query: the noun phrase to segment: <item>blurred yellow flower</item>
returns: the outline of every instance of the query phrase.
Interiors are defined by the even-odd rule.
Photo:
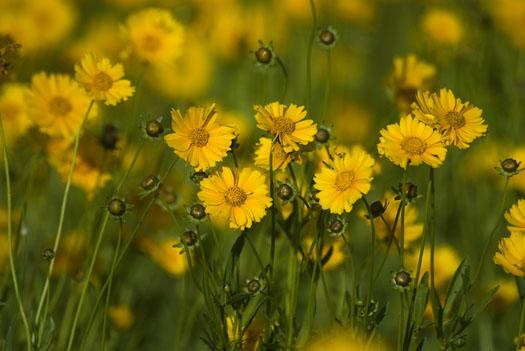
[[[428,126],[409,115],[402,117],[399,123],[389,125],[380,131],[380,141],[377,146],[379,154],[386,157],[395,164],[405,169],[408,164],[416,166],[424,163],[434,168],[439,167],[443,162],[446,156],[447,151],[443,143],[441,135]]]
[[[430,89],[432,86],[436,76],[436,68],[432,65],[424,61],[419,59],[415,55],[411,54],[403,57],[395,57],[393,62],[394,68],[391,79],[391,84],[395,92],[395,99],[401,112],[409,113],[411,103],[415,102],[417,90],[423,90]]]
[[[289,153],[285,151],[283,147],[277,142],[273,144],[273,151],[272,148],[272,140],[269,138],[261,137],[256,147],[255,155],[254,157],[255,165],[263,168],[269,171],[270,167],[269,163],[270,159],[270,152],[272,152],[272,166],[273,170],[284,169],[292,162],[293,157],[293,153]]]
[[[362,0],[335,0],[335,9],[337,16],[346,21],[356,24],[361,25],[365,25],[371,22],[374,17],[375,13],[372,1]]]
[[[26,99],[28,107],[28,115],[41,131],[53,137],[62,137],[66,139],[73,139],[79,129],[90,103],[90,99],[86,92],[74,81],[68,75],[58,74],[48,74],[44,72],[36,73],[32,78],[31,90],[26,94]],[[96,109],[92,109],[90,115],[91,118],[96,115]]]
[[[344,329],[341,327],[337,327],[331,330],[319,333],[308,341],[304,347],[299,350],[304,351],[381,351],[387,351],[390,349],[375,338],[375,341],[368,342],[369,338],[364,335],[356,334],[353,328]]]
[[[152,260],[168,273],[174,277],[178,277],[184,274],[187,270],[187,259],[175,245],[179,244],[179,240],[175,238],[171,238],[165,239],[159,243],[158,243],[147,237],[144,237],[139,241],[139,245],[143,251],[147,253]]]
[[[344,103],[338,108],[333,110],[331,114],[332,118],[331,121],[334,126],[330,131],[338,143],[364,143],[370,136],[374,121],[374,117],[370,110],[367,107],[352,103]]]
[[[525,199],[519,199],[504,215],[509,224],[507,228],[510,231],[525,232]]]
[[[119,57],[119,55],[124,49],[124,41],[117,35],[115,35],[119,28],[119,20],[110,16],[98,16],[89,22],[80,37],[73,42],[67,49],[67,58],[73,62],[77,62],[87,53],[91,53],[102,56],[109,57]]]
[[[82,59],[80,63],[75,65],[76,79],[79,82],[88,90],[95,100],[104,101],[105,104],[114,106],[121,101],[125,101],[134,94],[135,88],[131,86],[131,82],[123,78],[124,74],[124,70],[121,64],[112,65],[108,58],[99,58],[92,54],[87,54]]]
[[[464,34],[464,30],[461,21],[455,13],[445,9],[434,8],[427,11],[422,20],[422,30],[429,40],[440,45],[445,45],[456,46],[462,41]]]
[[[132,327],[135,322],[135,317],[131,308],[127,305],[117,305],[115,306],[110,306],[108,309],[108,315],[113,323],[117,329],[124,331],[128,330]]]
[[[498,286],[498,290],[491,301],[489,305],[489,309],[493,312],[498,313],[502,313],[507,308],[512,306],[519,298],[519,294],[514,280],[504,279],[500,279],[494,283],[492,283],[493,287]]]
[[[180,57],[184,49],[185,33],[185,29],[172,15],[168,10],[153,8],[148,8],[135,13],[129,16],[124,27],[124,36],[131,47],[130,48],[139,59],[154,64],[164,63],[171,64],[176,58]]]
[[[249,168],[244,168],[237,174],[227,167],[223,167],[222,169],[206,178],[200,181],[200,190],[198,194],[199,199],[206,205],[206,212],[210,215],[210,219],[218,218],[219,222],[228,219],[230,228],[244,230],[251,227],[253,223],[258,222],[266,215],[266,209],[272,205],[272,199],[268,195],[268,189],[265,176],[253,169]]]
[[[519,277],[525,276],[525,232],[520,232],[512,231],[509,237],[502,238],[499,243],[498,248],[498,252],[495,254],[493,259],[495,263],[503,268],[506,272]]]
[[[27,114],[27,109],[24,95],[27,88],[23,85],[18,83],[9,83],[4,85],[0,96],[0,114],[4,127],[6,139],[8,146],[15,142],[17,138],[23,135],[32,124],[32,123]]]
[[[59,276],[64,274],[68,274],[76,278],[76,276],[83,263],[86,246],[86,234],[82,232],[78,232],[74,231],[69,233],[63,237],[56,255],[53,271],[53,276]]]
[[[299,145],[305,145],[314,140],[314,136],[317,131],[316,124],[310,119],[305,119],[307,113],[303,106],[299,106],[292,104],[288,106],[281,104],[277,101],[264,106],[258,105],[254,106],[255,116],[257,123],[257,127],[272,134],[279,142],[283,147],[286,152],[299,151]]]
[[[447,145],[453,145],[461,149],[468,148],[472,141],[484,135],[487,131],[487,127],[482,116],[482,110],[472,105],[468,102],[463,103],[459,98],[456,98],[450,89],[442,89],[437,93],[432,93],[419,91],[416,98],[417,102],[412,105],[414,116],[424,123],[438,128],[441,132]]]
[[[324,243],[323,249],[321,253],[321,259],[325,259],[329,252],[331,252],[328,260],[322,265],[323,271],[328,271],[336,269],[341,266],[344,262],[345,257],[344,248],[345,244],[343,240],[339,239]],[[317,260],[317,248],[314,250],[310,250],[314,240],[310,237],[304,238],[304,251],[306,255],[310,254],[309,260]]]
[[[513,44],[517,47],[523,49],[525,48],[525,26],[523,25],[525,22],[525,1],[507,0],[490,0],[489,4],[491,13],[497,25],[510,39]]]
[[[214,166],[226,156],[231,144],[232,140],[235,136],[233,128],[217,123],[217,112],[215,108],[215,104],[205,107],[189,107],[184,118],[179,110],[171,110],[173,133],[166,135],[164,139],[169,146],[174,149],[175,153],[198,171],[203,171]]]
[[[436,289],[446,288],[449,281],[452,277],[460,264],[460,258],[451,246],[445,245],[435,247],[434,258],[435,263],[434,267],[435,283]],[[428,246],[424,249],[421,267],[420,275],[421,279],[426,272],[430,273],[430,249]],[[407,256],[407,265],[415,274],[419,257],[419,251],[417,250],[412,254]]]
[[[375,162],[373,158],[363,150],[355,149],[348,153],[346,153],[342,156],[333,155],[333,160],[330,164],[331,168],[327,167],[322,168],[314,177],[314,188],[320,191],[316,195],[322,208],[330,210],[331,213],[340,214],[351,211],[354,203],[370,190],[372,177],[372,169]]]

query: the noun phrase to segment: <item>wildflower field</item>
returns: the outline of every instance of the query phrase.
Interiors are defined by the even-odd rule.
[[[196,350],[405,351],[440,350],[525,350],[525,16],[524,0],[0,0],[0,351]]]

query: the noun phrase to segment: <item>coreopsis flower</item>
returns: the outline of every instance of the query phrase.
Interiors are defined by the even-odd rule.
[[[370,190],[372,177],[372,171],[375,161],[371,156],[362,150],[358,149],[354,149],[350,153],[346,153],[341,156],[335,156],[329,167],[322,168],[314,177],[314,188],[319,191],[316,195],[322,208],[330,211],[331,213],[340,214],[351,211],[354,203]]]
[[[93,97],[96,100],[104,101],[105,105],[115,105],[121,101],[125,101],[134,94],[135,88],[131,86],[131,81],[124,79],[124,70],[121,64],[112,65],[108,58],[100,58],[92,54],[87,54],[81,60],[80,64],[75,64],[76,80],[82,84]]]
[[[27,114],[27,109],[24,95],[27,88],[23,85],[18,83],[8,83],[3,88],[0,97],[0,114],[3,123],[8,146],[12,144],[16,139],[24,134],[32,124],[32,123]]]
[[[120,330],[125,331],[129,330],[133,326],[135,322],[135,317],[132,310],[131,310],[130,306],[126,305],[117,305],[113,306],[109,306],[107,313],[115,327]]]
[[[394,70],[391,79],[391,84],[393,88],[396,101],[401,111],[405,112],[409,112],[410,106],[415,100],[417,91],[431,88],[436,75],[436,68],[431,64],[419,59],[415,55],[411,54],[403,57],[395,57],[393,62]]]
[[[293,154],[286,152],[281,144],[277,143],[273,143],[271,139],[265,137],[261,137],[258,142],[254,157],[255,165],[263,168],[269,171],[270,151],[272,155],[272,166],[273,170],[284,169],[292,162]],[[273,145],[273,151],[272,148],[272,143]]]
[[[324,262],[322,267],[324,271],[328,271],[337,269],[339,267],[344,263],[345,255],[344,248],[345,250],[345,244],[343,240],[335,240],[325,243],[322,250],[320,259]],[[312,250],[311,247],[313,243],[313,239],[309,237],[304,239],[304,245],[305,249],[304,252],[308,255],[308,259],[314,261],[318,261],[318,252],[317,248]]]
[[[519,199],[509,210],[509,211],[504,214],[505,218],[508,222],[508,231],[525,232],[525,199]]]
[[[454,275],[461,261],[456,251],[451,246],[445,245],[440,245],[435,248],[434,257],[434,275],[435,285],[438,290],[446,288],[449,281]],[[430,249],[428,246],[424,248],[420,274],[420,280],[424,274],[428,272],[430,275]],[[412,272],[416,272],[419,256],[419,251],[417,250],[406,257],[406,262],[407,266]]]
[[[424,163],[434,168],[439,167],[443,162],[446,156],[446,150],[440,133],[409,115],[401,118],[399,123],[389,125],[380,131],[381,136],[379,144],[377,146],[379,154],[385,156],[395,164],[405,169],[408,164],[417,166]]]
[[[123,29],[126,38],[134,54],[141,60],[149,63],[156,64],[162,63],[167,64],[171,63],[182,54],[185,37],[185,29],[172,15],[169,11],[156,8],[149,8],[140,11],[129,16]]]
[[[525,276],[525,232],[511,231],[510,236],[501,239],[498,246],[498,252],[493,256],[494,263],[502,267],[506,272],[519,277]]]
[[[424,16],[421,24],[423,32],[430,41],[440,45],[457,46],[462,41],[464,34],[463,26],[460,20],[456,14],[448,10],[435,8],[428,11]]]
[[[266,209],[272,205],[272,200],[268,193],[268,189],[265,176],[259,172],[251,168],[244,168],[237,174],[228,167],[224,167],[200,182],[200,190],[197,197],[205,204],[207,212],[212,220],[225,221],[229,221],[229,228],[243,230],[251,227],[253,223],[259,222],[266,215]]]
[[[334,329],[322,332],[311,338],[302,349],[304,351],[358,351],[366,350],[375,351],[386,351],[390,349],[380,341],[380,338],[376,338],[372,341],[368,340],[367,335],[362,335],[352,330],[352,328],[335,327]]]
[[[186,256],[180,254],[180,250],[176,246],[179,241],[175,238],[167,238],[158,243],[150,238],[144,237],[139,242],[140,248],[157,264],[168,273],[174,277],[178,277],[184,274],[188,269]]]
[[[254,106],[256,122],[259,128],[272,134],[279,142],[282,145],[285,152],[299,151],[300,145],[305,145],[313,141],[317,130],[316,124],[310,119],[305,118],[307,113],[303,106],[299,106],[292,104],[288,106],[282,104],[278,102],[274,102],[264,106],[258,105]]]
[[[41,131],[51,136],[72,139],[78,131],[82,123],[91,99],[81,87],[67,75],[59,74],[48,74],[44,72],[36,73],[32,78],[32,84],[26,96],[26,100],[28,109],[28,115]],[[90,117],[96,115],[96,110],[94,107],[90,113]]]
[[[214,166],[225,157],[230,149],[231,143],[235,136],[234,129],[231,127],[219,124],[217,120],[218,115],[214,104],[206,107],[189,107],[184,118],[179,110],[171,110],[173,133],[167,134],[164,138],[167,144],[174,149],[175,154],[182,158],[197,171],[203,171]]]
[[[472,105],[468,102],[463,103],[459,98],[456,98],[450,89],[441,89],[439,93],[417,92],[416,102],[412,104],[413,111],[413,115],[421,121],[440,130],[444,138],[444,142],[448,145],[453,145],[461,149],[468,148],[475,139],[484,135],[487,131],[487,127],[482,116],[482,110]]]

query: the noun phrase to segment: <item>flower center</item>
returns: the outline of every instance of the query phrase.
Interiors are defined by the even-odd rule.
[[[426,149],[427,145],[424,141],[417,137],[406,137],[401,143],[401,148],[406,152],[411,155],[420,155],[424,153]]]
[[[113,84],[113,80],[107,73],[103,72],[100,72],[94,77],[93,82],[93,86],[96,90],[101,91],[107,91],[111,88]]]
[[[452,112],[448,112],[445,118],[446,120],[452,128],[457,129],[463,127],[465,124],[465,119],[462,113],[454,111],[450,111]]]
[[[197,128],[192,131],[190,135],[191,143],[193,146],[202,147],[206,146],[208,142],[209,138],[209,134],[205,129],[201,128]]]
[[[58,117],[62,117],[67,115],[72,109],[72,106],[69,100],[60,96],[55,96],[57,97],[53,97],[49,102],[49,105],[48,105],[50,113]]]
[[[290,134],[294,132],[295,128],[295,124],[290,118],[284,117],[279,117],[274,120],[273,130],[272,133],[275,134]]]
[[[151,52],[158,51],[161,45],[161,43],[159,37],[155,35],[150,34],[146,35],[142,38],[141,47],[146,51]]]
[[[237,186],[233,186],[226,190],[224,197],[227,203],[235,207],[239,207],[244,204],[247,198],[247,193]]]
[[[353,184],[355,177],[355,175],[353,171],[345,171],[338,174],[335,180],[335,188],[339,191],[344,191],[351,187]]]

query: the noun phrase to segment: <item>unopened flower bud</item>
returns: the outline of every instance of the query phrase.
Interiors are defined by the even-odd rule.
[[[143,180],[141,183],[141,188],[145,190],[145,191],[149,191],[153,189],[158,185],[159,181],[158,177],[154,175],[150,175],[143,179]]]
[[[205,208],[203,205],[199,204],[195,204],[191,206],[189,210],[189,213],[191,217],[197,220],[201,220],[206,217],[206,213]]]
[[[105,124],[103,127],[102,132],[100,136],[100,142],[104,149],[109,150],[115,150],[119,139],[117,127],[112,124]]]
[[[261,46],[256,50],[255,55],[257,61],[262,64],[268,64],[272,61],[273,55],[272,51],[269,47],[263,46]]]
[[[285,183],[283,183],[279,185],[277,189],[277,194],[280,199],[284,201],[288,201],[292,199],[294,195],[294,191],[292,187],[289,185]]]
[[[384,213],[386,209],[383,204],[379,201],[374,201],[370,206],[370,212],[373,218],[375,218],[379,217],[384,214]]]
[[[157,119],[153,119],[146,122],[145,129],[147,135],[152,138],[156,138],[160,136],[164,131],[164,127],[162,125]]]
[[[402,270],[394,274],[394,284],[398,287],[405,288],[409,286],[412,280],[412,279],[409,273],[405,271]]]
[[[260,291],[262,285],[258,278],[255,278],[250,280],[246,282],[246,289],[249,293],[254,294]]]
[[[113,198],[113,199],[109,201],[107,208],[111,215],[116,216],[114,217],[119,217],[123,216],[126,211],[126,203],[122,200],[117,198]]]
[[[330,134],[328,130],[324,128],[318,128],[317,132],[314,136],[315,140],[320,143],[325,143],[329,140],[330,136]]]
[[[519,167],[520,163],[515,160],[516,159],[510,158],[508,158],[500,162],[501,167],[505,172],[509,173],[513,173],[517,171]]]
[[[197,233],[192,230],[188,230],[184,232],[181,237],[181,241],[183,244],[184,245],[188,247],[192,247],[196,245],[198,241]]]

